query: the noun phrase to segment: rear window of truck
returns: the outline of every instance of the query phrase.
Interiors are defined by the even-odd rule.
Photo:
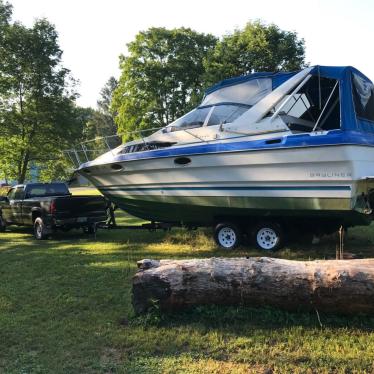
[[[66,185],[62,183],[60,184],[45,184],[29,186],[27,190],[27,197],[29,198],[36,197],[51,196],[55,196],[70,195],[69,191]]]

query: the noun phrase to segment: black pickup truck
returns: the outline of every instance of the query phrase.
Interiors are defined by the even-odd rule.
[[[4,231],[7,225],[12,225],[33,226],[35,238],[39,240],[47,237],[57,230],[67,231],[73,228],[82,228],[86,233],[91,233],[95,232],[97,223],[104,222],[108,219],[108,203],[103,196],[72,196],[65,183],[51,183],[47,184],[37,183],[29,183],[31,184],[18,185],[10,189],[6,197],[0,197],[0,231]]]

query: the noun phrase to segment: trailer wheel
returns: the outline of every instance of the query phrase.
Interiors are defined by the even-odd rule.
[[[235,224],[229,223],[220,223],[215,227],[214,234],[214,238],[217,244],[222,248],[227,250],[231,250],[235,248],[240,245],[241,239],[241,232],[239,228]]]
[[[35,219],[34,224],[34,235],[35,239],[40,240],[42,240],[47,239],[48,235],[48,232],[46,227],[42,219],[42,218],[39,217]]]
[[[253,231],[253,237],[256,245],[258,249],[269,251],[275,251],[281,248],[284,242],[284,234],[282,229],[280,225],[275,223],[269,222],[264,222],[257,225]]]

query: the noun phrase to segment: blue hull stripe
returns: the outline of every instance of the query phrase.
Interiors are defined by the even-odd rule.
[[[308,133],[288,136],[273,136],[275,137],[262,140],[240,141],[233,139],[233,142],[226,142],[206,143],[194,145],[188,145],[181,147],[172,147],[163,149],[121,154],[116,155],[112,160],[113,163],[118,162],[137,160],[141,160],[183,156],[203,155],[207,154],[252,151],[258,151],[284,149],[301,148],[347,145],[374,146],[374,134],[350,131],[334,130],[324,135],[316,135],[312,136]],[[96,164],[92,161],[81,165],[82,169]],[[272,140],[280,140],[276,143],[271,143]]]
[[[211,187],[149,187],[132,187],[108,186],[106,187],[99,187],[100,190],[105,191],[114,191],[118,190],[129,191],[156,191],[160,190],[175,191],[190,191],[211,190],[218,191],[222,190],[245,191],[304,191],[308,190],[313,191],[350,191],[352,187],[348,186],[283,186],[263,186],[241,187],[221,187],[217,186]]]
[[[328,137],[323,143],[319,138],[319,142],[314,141],[314,139],[306,139],[303,141],[289,141],[286,136],[281,142],[273,144],[266,144],[265,140],[243,141],[235,141],[228,143],[218,143],[198,145],[182,147],[171,147],[168,149],[147,151],[118,155],[114,157],[113,162],[118,162],[136,160],[160,158],[199,155],[236,152],[251,151],[258,151],[284,149],[312,147],[344,145],[353,145],[354,143],[349,142],[339,143]],[[312,138],[309,135],[308,138]]]

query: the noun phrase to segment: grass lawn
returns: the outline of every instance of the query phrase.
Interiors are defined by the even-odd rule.
[[[13,228],[0,235],[0,373],[252,373],[331,373],[374,373],[374,318],[359,316],[351,318],[321,315],[322,328],[314,313],[290,313],[267,309],[255,309],[240,307],[210,307],[188,310],[178,314],[160,315],[156,311],[144,316],[134,318],[131,303],[131,279],[136,270],[136,261],[143,258],[186,258],[220,256],[264,255],[253,248],[240,248],[230,253],[217,249],[210,237],[209,231],[199,230],[191,233],[180,230],[153,233],[137,231],[99,231],[96,240],[77,231],[57,235],[50,241],[34,242],[29,230],[22,228]],[[317,247],[300,242],[275,254],[279,257],[293,259],[333,258],[335,254],[335,242],[332,238],[323,240]],[[367,257],[374,257],[374,227],[351,229],[346,242],[346,250]],[[135,223],[136,219],[119,213],[119,222]]]

